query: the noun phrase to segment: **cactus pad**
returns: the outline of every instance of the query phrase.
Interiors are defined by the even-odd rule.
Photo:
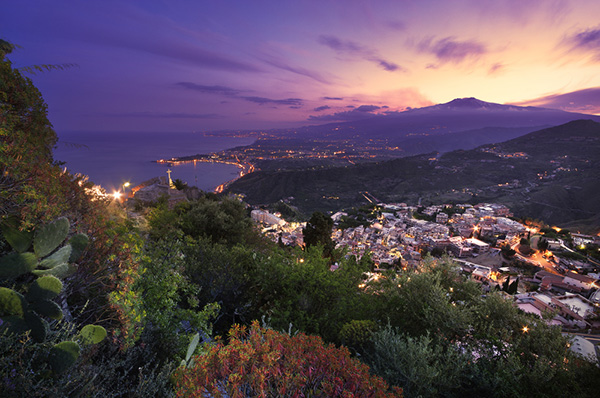
[[[65,341],[55,345],[50,351],[48,360],[53,371],[58,374],[63,372],[75,364],[80,354],[80,346],[76,342],[70,341]]]
[[[29,231],[19,231],[19,222],[17,218],[11,218],[0,224],[0,228],[5,239],[16,252],[23,253],[31,246],[33,237],[33,232]]]
[[[29,301],[43,300],[47,300],[55,298],[62,291],[63,285],[61,281],[57,278],[53,276],[44,276],[39,278],[32,283],[26,296]]]
[[[53,254],[46,258],[42,260],[39,264],[39,268],[50,269],[55,267],[58,265],[68,262],[71,255],[72,249],[70,245],[66,245],[61,248]]]
[[[83,327],[79,334],[82,344],[87,345],[93,344],[97,344],[106,339],[107,333],[104,327],[96,325],[91,325],[91,324]]]
[[[0,317],[8,316],[12,315],[20,317],[24,317],[23,316],[26,310],[27,304],[23,296],[17,292],[11,289],[3,287],[0,287]]]
[[[68,219],[64,217],[61,217],[54,221],[41,227],[40,229],[36,231],[33,242],[35,254],[40,258],[45,257],[53,251],[66,239],[70,225]]]
[[[41,301],[36,301],[30,304],[30,308],[34,310],[41,315],[46,316],[53,319],[59,320],[63,318],[63,314],[62,310],[58,304],[52,301],[48,300],[39,300]]]
[[[68,244],[70,244],[72,248],[71,255],[68,262],[74,262],[78,260],[89,243],[89,237],[84,234],[76,234],[69,239]]]
[[[37,259],[33,253],[10,253],[0,258],[0,278],[12,278],[30,272],[36,268],[37,264]]]
[[[33,270],[32,273],[38,276],[43,276],[50,275],[54,276],[58,278],[64,278],[72,274],[73,270],[68,264],[64,263],[58,265],[53,268],[44,270]]]
[[[30,311],[25,314],[25,321],[29,329],[31,329],[31,337],[37,342],[43,342],[46,338],[48,330],[48,327],[46,322],[36,314]]]

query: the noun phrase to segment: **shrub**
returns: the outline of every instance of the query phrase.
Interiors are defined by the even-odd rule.
[[[320,337],[301,334],[292,337],[270,329],[263,329],[255,321],[249,329],[235,325],[230,331],[230,340],[228,345],[218,344],[209,348],[205,355],[195,357],[193,365],[188,368],[180,367],[175,373],[174,379],[178,397],[199,397],[212,396],[217,397],[276,396],[280,397],[297,396],[338,397],[402,397],[402,392],[397,387],[388,392],[388,385],[379,377],[370,375],[368,366],[351,357],[347,349],[324,344]]]

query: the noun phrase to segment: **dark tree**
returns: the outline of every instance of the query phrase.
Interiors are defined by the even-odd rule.
[[[331,238],[331,236],[333,225],[333,221],[331,218],[320,212],[314,212],[303,230],[304,244],[308,247],[319,245],[323,245],[323,255],[327,257],[331,256],[334,248],[334,244]]]

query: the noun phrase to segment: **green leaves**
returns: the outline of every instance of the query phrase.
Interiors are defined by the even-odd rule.
[[[107,333],[104,327],[96,325],[85,325],[79,333],[79,337],[83,345],[97,344],[106,339]]]
[[[34,281],[31,286],[27,294],[27,299],[31,301],[36,300],[48,300],[52,299],[57,296],[62,291],[63,285],[61,281],[57,278],[53,276],[43,276]]]
[[[19,221],[15,218],[10,218],[4,222],[0,225],[0,229],[6,241],[10,244],[13,249],[20,253],[25,252],[32,245],[33,231],[23,231],[19,230]]]
[[[68,219],[64,217],[56,219],[55,221],[45,225],[36,232],[34,239],[34,251],[38,258],[45,257],[53,251],[66,239],[70,225]]]
[[[65,341],[55,345],[50,351],[48,360],[51,367],[54,372],[60,374],[69,368],[74,365],[80,354],[80,346],[76,342],[70,341]]]
[[[13,278],[34,270],[37,265],[37,257],[32,253],[11,253],[0,258],[0,278]]]
[[[69,239],[68,244],[72,249],[70,257],[68,262],[74,262],[78,260],[89,243],[89,236],[80,233],[73,236]]]
[[[17,292],[11,289],[3,287],[0,287],[0,316],[9,316],[14,315],[22,318],[26,310],[27,306],[26,302],[23,296]]]
[[[66,264],[69,260],[72,250],[70,245],[66,245],[48,257],[44,259],[39,263],[39,268],[50,269],[62,264]]]

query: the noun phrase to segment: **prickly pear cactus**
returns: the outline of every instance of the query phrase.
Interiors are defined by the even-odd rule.
[[[70,341],[65,341],[54,345],[50,351],[48,361],[53,371],[58,374],[63,372],[75,364],[80,354],[80,346],[76,342]]]
[[[36,231],[33,242],[35,255],[39,258],[45,257],[57,248],[67,237],[70,226],[68,219],[64,217],[62,217],[52,222],[45,225],[37,231]]]
[[[96,325],[91,325],[91,324],[83,327],[79,334],[79,337],[82,344],[87,345],[93,344],[97,344],[106,339],[107,333],[104,327]]]
[[[73,273],[76,269],[72,262],[80,257],[89,241],[88,236],[81,234],[75,234],[65,246],[59,247],[67,238],[69,230],[69,220],[63,217],[41,227],[35,232],[20,231],[14,220],[9,220],[3,223],[1,229],[4,237],[15,251],[0,258],[0,279],[15,279],[29,273],[39,277],[29,287],[21,285],[19,291],[27,290],[25,297],[15,291],[6,287],[0,288],[0,316],[3,320],[3,326],[14,332],[20,332],[30,330],[34,339],[38,341],[43,341],[47,333],[47,324],[43,317],[59,320],[63,317],[62,309],[53,301],[62,291],[63,285],[59,278],[63,278]],[[33,246],[33,252],[23,252]]]
[[[11,288],[21,275],[32,274],[38,277],[28,287],[21,284],[18,290],[27,292],[24,296],[16,291],[6,287],[0,287],[0,329],[6,329],[10,332],[19,334],[29,331],[32,338],[38,342],[43,342],[48,334],[49,326],[44,317],[57,320],[63,319],[62,308],[53,300],[64,290],[61,279],[71,274],[77,269],[73,263],[79,259],[89,242],[89,238],[83,234],[73,235],[64,246],[58,248],[67,239],[70,224],[67,218],[60,218],[32,232],[19,230],[18,223],[11,219],[2,223],[0,228],[5,239],[15,251],[0,257],[0,281],[8,278]],[[76,363],[80,353],[80,345],[73,341],[64,341],[55,345],[49,352],[48,361],[53,371],[58,374],[63,372]],[[76,338],[84,345],[97,344],[106,338],[107,332],[102,326],[85,325]],[[26,251],[33,245],[33,252]]]

